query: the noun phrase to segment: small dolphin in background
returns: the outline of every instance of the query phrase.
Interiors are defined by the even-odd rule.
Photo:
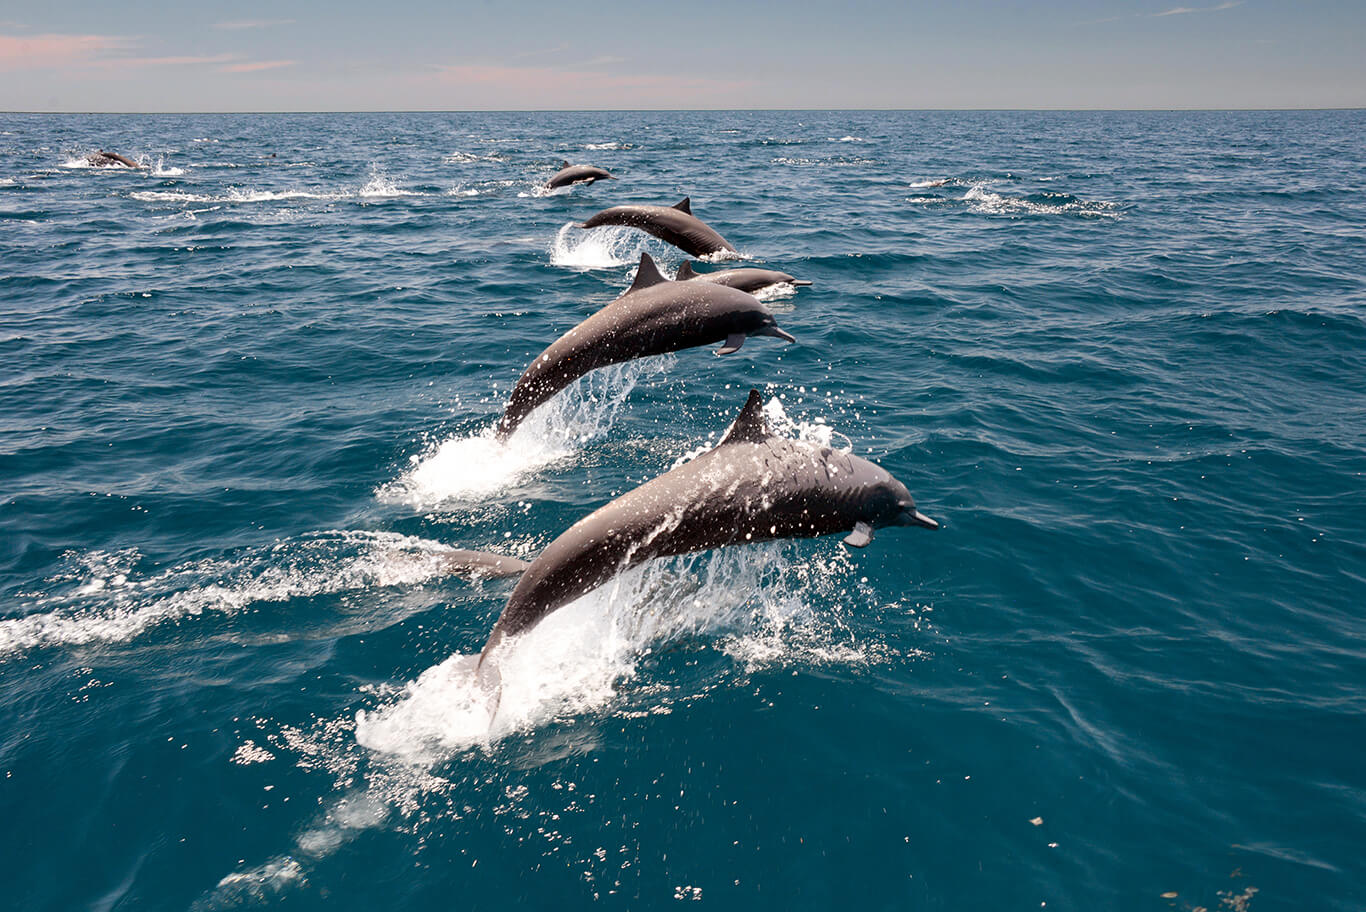
[[[91,165],[97,167],[123,166],[132,169],[141,169],[143,166],[133,160],[121,155],[101,150],[90,154],[85,159]]]
[[[544,186],[547,189],[554,189],[563,186],[580,183],[592,183],[598,180],[617,180],[614,176],[604,169],[588,165],[572,165],[565,160],[560,171],[550,178]]]
[[[675,276],[675,281],[686,281],[693,280],[713,283],[737,289],[752,294],[757,291],[774,285],[787,284],[798,286],[808,286],[812,284],[810,280],[797,280],[793,276],[779,271],[756,268],[737,268],[705,273],[697,273],[686,260],[679,268]]]
[[[494,626],[478,660],[480,668],[503,639],[529,629],[553,611],[598,588],[617,575],[654,558],[714,549],[729,545],[789,538],[808,538],[846,531],[845,544],[861,548],[870,543],[875,528],[898,525],[937,529],[938,523],[919,512],[909,490],[884,469],[862,458],[826,446],[774,436],[764,420],[760,392],[754,389],[726,436],[713,449],[619,497],[584,518],[554,540],[526,569]],[[489,671],[482,671],[483,681],[492,690]]]
[[[725,286],[698,282],[674,282],[664,278],[649,255],[642,253],[636,277],[627,292],[570,330],[536,357],[514,386],[497,429],[497,438],[506,439],[533,410],[587,372],[608,365],[723,341],[716,354],[729,354],[739,349],[748,336],[773,336],[793,343],[796,339],[778,327],[772,313],[753,296]]]
[[[724,251],[735,252],[735,248],[718,233],[692,214],[690,206],[690,198],[685,198],[672,207],[641,205],[628,205],[612,207],[595,214],[579,226],[584,229],[607,225],[632,227],[642,230],[696,257]]]

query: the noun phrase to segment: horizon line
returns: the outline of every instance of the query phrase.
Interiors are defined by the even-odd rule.
[[[1034,113],[1069,112],[1113,113],[1324,112],[1330,111],[1347,112],[1366,111],[1366,105],[1341,106],[1221,107],[1192,106],[1114,107],[968,107],[940,108],[859,107],[840,108],[774,107],[694,108],[479,108],[457,109],[428,108],[394,109],[290,109],[268,110],[235,109],[217,110],[51,110],[21,109],[0,111],[0,116],[16,114],[59,115],[279,115],[302,114],[475,114],[508,113],[534,114],[543,113],[577,114],[608,113],[751,113],[784,112],[833,113],[846,112],[925,113]]]

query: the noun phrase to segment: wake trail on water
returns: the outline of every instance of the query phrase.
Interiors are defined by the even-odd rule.
[[[419,510],[456,502],[478,502],[512,488],[548,467],[568,461],[588,443],[610,431],[631,392],[641,380],[667,372],[677,360],[671,354],[614,365],[588,373],[532,412],[506,441],[496,438],[496,422],[479,430],[445,439],[424,455],[412,457],[412,467],[398,479],[375,492],[382,501],[406,503]]]
[[[157,626],[209,614],[234,616],[256,605],[354,590],[414,584],[449,574],[443,556],[451,549],[443,543],[389,532],[327,531],[251,549],[236,557],[200,559],[140,579],[133,567],[140,557],[135,550],[114,553],[94,552],[76,558],[74,568],[56,582],[67,591],[35,599],[25,614],[0,620],[0,663],[36,648],[125,643]]]

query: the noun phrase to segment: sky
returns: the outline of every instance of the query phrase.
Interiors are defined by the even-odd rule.
[[[754,108],[1064,109],[1279,108],[1366,107],[1366,3],[1257,0],[1140,0],[1017,3],[892,0],[776,0],[657,2],[516,0],[429,0],[215,3],[67,0],[49,4],[0,0],[0,111],[150,112]]]

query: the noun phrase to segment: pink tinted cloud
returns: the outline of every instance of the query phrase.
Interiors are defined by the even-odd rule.
[[[130,43],[128,39],[116,36],[94,35],[42,34],[27,36],[0,35],[0,71],[16,71],[71,66],[95,61],[107,52],[127,48]]]
[[[290,60],[245,62],[226,65],[219,68],[221,72],[242,73],[257,72],[296,65],[297,61]]]

